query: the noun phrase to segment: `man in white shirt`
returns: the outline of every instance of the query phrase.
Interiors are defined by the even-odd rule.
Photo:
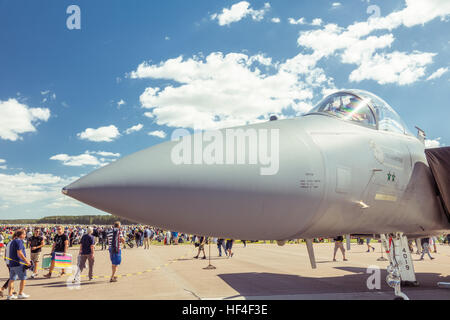
[[[149,228],[147,226],[144,231],[144,249],[150,249],[150,242],[151,232]]]
[[[167,231],[166,236],[166,244],[169,245],[171,244],[171,232],[169,231]]]

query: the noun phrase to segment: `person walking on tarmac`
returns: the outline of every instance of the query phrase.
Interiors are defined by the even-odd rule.
[[[370,249],[372,249],[372,251],[375,251],[375,247],[374,247],[370,245],[371,239],[372,238],[367,238],[366,240],[367,248],[367,252],[370,252]]]
[[[232,252],[232,248],[234,241],[234,239],[226,239],[226,250],[228,255],[228,259],[229,258],[233,257],[234,253]]]
[[[64,232],[62,227],[58,226],[56,229],[57,233],[54,238],[54,242],[52,248],[51,256],[52,256],[51,260],[51,265],[49,271],[50,272],[43,277],[47,278],[51,278],[52,273],[55,267],[56,252],[57,253],[61,253],[65,256],[67,252],[69,244],[69,240],[67,235]],[[60,275],[62,277],[65,273],[65,269],[62,269]]]
[[[202,253],[203,251],[203,258],[201,259],[206,259],[206,255],[205,253],[204,246],[206,242],[206,238],[205,236],[201,236],[199,240],[198,251],[197,256],[193,257],[196,259],[198,259],[201,251]]]
[[[426,237],[428,238],[423,238],[421,239],[421,243],[423,250],[422,248],[422,253],[420,259],[420,260],[424,260],[424,255],[427,254],[431,260],[435,259],[431,256],[430,251],[430,246],[429,244],[430,238]]]
[[[27,269],[23,266],[30,266],[33,264],[26,258],[26,252],[23,240],[25,239],[26,235],[25,230],[20,229],[15,232],[15,238],[12,242],[10,247],[9,256],[10,263],[9,264],[10,274],[8,288],[8,295],[7,300],[24,299],[31,297],[24,293],[24,289],[27,277]],[[19,296],[13,295],[14,287],[14,283],[16,280],[20,280]]]
[[[114,223],[114,227],[111,234],[111,241],[109,249],[111,264],[112,262],[112,273],[111,277],[110,282],[117,282],[117,276],[115,276],[119,265],[120,265],[122,260],[121,253],[121,244],[124,244],[125,242],[121,229],[121,223],[118,221]]]
[[[95,251],[95,239],[93,235],[93,229],[90,227],[88,227],[87,232],[81,239],[80,244],[78,268],[73,281],[75,283],[79,283],[80,281],[81,274],[86,266],[86,262],[88,262],[89,268],[89,280],[93,280],[93,269],[95,261],[94,255]]]
[[[33,236],[30,239],[30,258],[32,262],[33,260],[34,265],[31,276],[31,278],[35,278],[37,275],[38,265],[40,260],[40,256],[42,249],[45,245],[43,236],[41,236],[41,232],[39,228],[35,228]]]
[[[345,257],[345,250],[343,244],[343,236],[336,236],[338,237],[334,238],[335,244],[334,250],[333,261],[336,261],[336,254],[339,248],[341,250],[343,257],[343,261],[347,261],[347,259]]]
[[[217,245],[219,253],[219,257],[223,256],[222,255],[222,247],[224,252],[227,256],[228,254],[226,249],[225,240],[223,238],[219,238],[218,240],[217,238]]]
[[[15,234],[13,234],[12,237],[11,241],[8,243],[5,250],[4,259],[5,262],[9,273],[10,271],[9,262],[10,264],[9,256],[10,248],[12,243],[16,238]],[[0,290],[0,297],[3,297],[3,291],[9,288],[9,283],[10,281],[9,276],[7,280],[4,284]],[[13,293],[14,297],[16,294],[17,293]]]

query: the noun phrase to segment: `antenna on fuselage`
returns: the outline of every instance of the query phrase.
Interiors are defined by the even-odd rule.
[[[426,135],[425,131],[416,126],[415,127],[417,130],[417,138],[423,143],[425,143]]]

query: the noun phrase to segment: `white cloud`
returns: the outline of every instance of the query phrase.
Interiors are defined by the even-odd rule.
[[[167,41],[171,39],[170,38],[169,36],[165,36],[165,40]]]
[[[168,84],[165,88],[153,87],[147,88],[141,96],[140,100],[143,107],[151,110],[144,115],[155,119],[157,125],[165,125],[173,127],[196,127],[206,129],[235,126],[253,122],[263,121],[273,114],[280,114],[285,110],[290,109],[299,112],[303,112],[310,108],[314,90],[318,91],[328,87],[333,87],[330,79],[326,77],[322,69],[315,67],[316,58],[308,55],[299,55],[282,63],[273,61],[269,58],[262,55],[249,56],[239,53],[230,53],[226,55],[219,52],[215,52],[204,58],[195,57],[187,59],[180,57],[162,62],[157,65],[151,65],[145,62],[138,66],[136,71],[131,72],[131,78],[169,79],[179,84],[176,87]]]
[[[65,186],[77,179],[77,177],[61,177],[50,174],[20,172],[20,173],[12,175],[4,174],[0,174],[0,209],[5,210],[17,205],[24,205],[36,203],[40,207],[51,209],[60,209],[66,207],[82,207],[79,203],[72,199],[61,194],[61,189]]]
[[[119,130],[118,130],[116,126],[112,125],[108,126],[107,126],[96,128],[98,129],[88,128],[82,132],[77,134],[77,135],[80,139],[87,140],[95,142],[111,142],[120,136]]]
[[[117,102],[117,103],[118,108],[122,107],[121,106],[126,104],[126,103],[122,98],[121,100]]]
[[[46,108],[30,108],[26,105],[19,102],[15,99],[12,98],[6,101],[0,101],[0,139],[15,141],[23,138],[19,135],[29,132],[36,132],[35,125],[42,121],[47,122],[50,116],[50,110]]]
[[[427,80],[431,80],[439,78],[450,70],[449,69],[448,67],[443,67],[441,68],[440,68],[428,77]]]
[[[342,5],[340,2],[333,2],[332,5],[333,9],[334,8],[338,7]]]
[[[44,208],[55,209],[67,208],[72,207],[82,207],[79,202],[69,197],[65,196],[60,196],[48,204],[44,206]]]
[[[442,19],[450,15],[450,1],[444,0],[432,0],[428,1],[414,0],[406,0],[406,6],[401,10],[393,12],[384,17],[371,18],[367,21],[354,23],[345,28],[340,27],[335,24],[328,24],[320,29],[301,32],[297,41],[300,46],[312,50],[319,59],[333,55],[340,57],[343,63],[356,64],[357,68],[351,73],[349,79],[353,81],[360,81],[366,79],[372,79],[381,84],[388,83],[395,83],[399,85],[409,84],[422,79],[426,72],[426,66],[433,62],[434,53],[422,52],[406,52],[376,53],[381,49],[389,48],[395,39],[391,33],[377,36],[369,36],[372,32],[385,30],[390,31],[401,26],[410,27],[426,23],[438,17]],[[387,80],[381,79],[380,74],[387,70],[387,66],[393,66],[394,62],[400,62],[400,66],[395,66],[394,70],[389,70]],[[398,61],[398,57],[406,58],[404,61]],[[367,71],[374,72],[374,75],[370,75]],[[404,76],[398,73],[405,72]]]
[[[131,134],[131,133],[140,131],[143,127],[143,125],[142,124],[138,124],[136,125],[131,127],[125,130],[125,134]]]
[[[229,8],[224,8],[221,13],[215,13],[210,16],[211,20],[217,20],[220,26],[228,25],[232,23],[237,22],[248,16],[251,16],[253,20],[257,21],[261,21],[264,17],[265,13],[270,9],[270,3],[265,3],[263,8],[259,10],[255,10],[250,7],[250,3],[246,1],[241,1],[241,2],[234,4]]]
[[[440,137],[436,139],[426,139],[425,142],[425,148],[436,148],[441,146],[441,141],[440,143],[441,138]]]
[[[280,23],[281,20],[279,19],[281,18],[275,17],[270,20],[274,23]]]
[[[6,170],[7,168],[6,164],[5,166],[6,161],[7,160],[1,159],[0,160],[0,169]]]
[[[447,0],[429,0],[425,1],[421,0],[406,0],[406,8],[398,12],[394,12],[386,18],[396,21],[396,19],[400,20],[402,24],[407,27],[411,27],[417,25],[424,24],[436,18],[440,17],[442,20],[450,14],[450,2]]]
[[[296,20],[293,18],[288,18],[288,22],[291,24],[295,25],[302,24],[300,25],[306,24],[305,19],[304,17],[303,17]]]
[[[6,160],[2,159],[0,159],[0,164],[6,163]]]
[[[46,91],[41,91],[41,95],[45,96],[42,101],[42,103],[44,103],[50,100],[56,100],[56,94],[51,92],[50,90],[44,90]]]
[[[318,18],[314,18],[311,24],[311,25],[315,26],[319,26],[322,25],[322,21],[323,23],[322,19]]]
[[[87,153],[75,156],[70,156],[66,154],[59,154],[51,157],[50,160],[56,160],[60,161],[66,166],[98,166],[101,164],[97,157],[96,157]]]
[[[286,60],[286,62],[281,65],[280,68],[283,71],[289,72],[297,74],[307,74],[311,72],[315,67],[318,61],[321,57],[315,54],[307,55],[309,54],[299,54],[294,57]]]
[[[166,137],[166,133],[164,131],[158,130],[157,131],[153,131],[148,133],[148,135],[153,136],[159,137],[160,138],[164,138]]]
[[[394,42],[394,38],[392,34],[387,34],[378,37],[376,36],[370,36],[362,40],[355,41],[353,45],[349,43],[344,43],[345,49],[341,55],[341,59],[343,63],[354,64],[360,64],[365,61],[370,61],[373,55],[376,50],[390,47],[393,42]]]
[[[357,22],[349,26],[346,30],[349,32],[360,37],[367,35],[376,30],[388,30],[390,31],[401,26],[410,27],[418,25],[422,25],[439,17],[442,20],[446,18],[450,13],[450,2],[446,0],[429,0],[425,1],[421,0],[406,0],[405,2],[406,6],[401,10],[395,11],[384,17],[380,17],[372,18],[364,22]]]
[[[273,61],[268,57],[261,55],[250,56],[242,53],[230,53],[212,52],[207,57],[199,56],[173,58],[154,64],[145,62],[141,64],[130,74],[131,78],[146,78],[171,81],[171,84],[146,88],[140,97],[141,105],[147,110],[144,115],[154,120],[157,124],[172,127],[193,127],[205,129],[214,129],[264,121],[272,114],[283,116],[287,110],[293,110],[298,113],[304,112],[311,107],[315,95],[328,93],[336,89],[331,78],[317,64],[326,57],[335,56],[343,63],[356,65],[348,77],[350,81],[373,80],[381,84],[393,83],[399,85],[407,85],[424,78],[427,66],[432,63],[435,53],[414,51],[410,52],[402,52],[389,50],[396,39],[390,31],[401,26],[409,27],[430,21],[436,17],[445,18],[448,14],[448,4],[440,0],[423,1],[407,0],[405,8],[390,14],[385,17],[371,18],[367,21],[354,23],[345,28],[334,24],[327,24],[313,30],[304,31],[299,34],[298,43],[303,52],[285,61]],[[306,24],[305,18],[296,19],[288,18],[290,24]],[[226,22],[237,21],[229,15]],[[315,20],[314,25],[322,25],[323,21]],[[426,18],[418,17],[422,9]],[[217,14],[212,19],[219,19]],[[342,6],[336,3],[335,7]]]
[[[22,204],[31,203],[44,200],[59,198],[61,194],[61,188],[77,178],[71,178],[65,179],[51,174],[29,173],[21,172],[13,175],[3,174],[0,173],[0,200],[7,205],[14,204]]]
[[[88,151],[88,153],[93,154],[97,154],[103,157],[120,157],[121,154],[120,153],[116,153],[101,151],[92,152]]]
[[[402,85],[412,84],[425,75],[425,66],[431,63],[435,54],[429,53],[422,53],[418,52],[410,54],[406,54],[398,51],[388,54],[377,54],[370,59],[363,61],[358,68],[351,72],[349,77],[350,81],[359,81],[371,79],[376,81],[380,84],[395,83]]]
[[[313,30],[301,32],[297,41],[299,45],[313,50],[315,54],[321,57],[327,57],[339,50],[345,50],[352,51],[353,47],[356,47],[356,55],[358,56],[362,50],[371,54],[377,49],[389,46],[394,40],[393,35],[388,34],[377,37],[378,36],[372,36],[361,40],[358,35],[344,29],[335,24],[326,24],[323,29]],[[360,60],[351,61],[352,64]]]
[[[61,161],[63,165],[68,166],[73,166],[77,167],[84,166],[102,166],[107,164],[114,160],[110,159],[120,157],[120,153],[114,153],[102,151],[86,151],[85,153],[80,155],[72,156],[65,154],[58,154],[51,157],[50,160]],[[98,155],[105,158],[99,158],[94,155]]]

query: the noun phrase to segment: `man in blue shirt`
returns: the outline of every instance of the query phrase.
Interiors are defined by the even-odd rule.
[[[94,260],[95,243],[95,239],[93,235],[93,229],[89,227],[87,230],[87,234],[83,235],[80,242],[81,243],[80,248],[79,254],[78,269],[73,282],[80,282],[80,276],[86,265],[87,260],[89,264],[89,280],[93,280],[93,269],[95,258]]]
[[[9,256],[10,278],[9,287],[8,300],[21,299],[25,299],[30,296],[24,293],[25,282],[27,277],[26,272],[25,266],[30,266],[31,262],[27,259],[25,250],[24,241],[26,234],[24,230],[20,229],[15,232],[15,238],[12,242],[10,247]],[[14,283],[16,280],[20,280],[20,288],[18,296],[13,295],[14,287]]]

